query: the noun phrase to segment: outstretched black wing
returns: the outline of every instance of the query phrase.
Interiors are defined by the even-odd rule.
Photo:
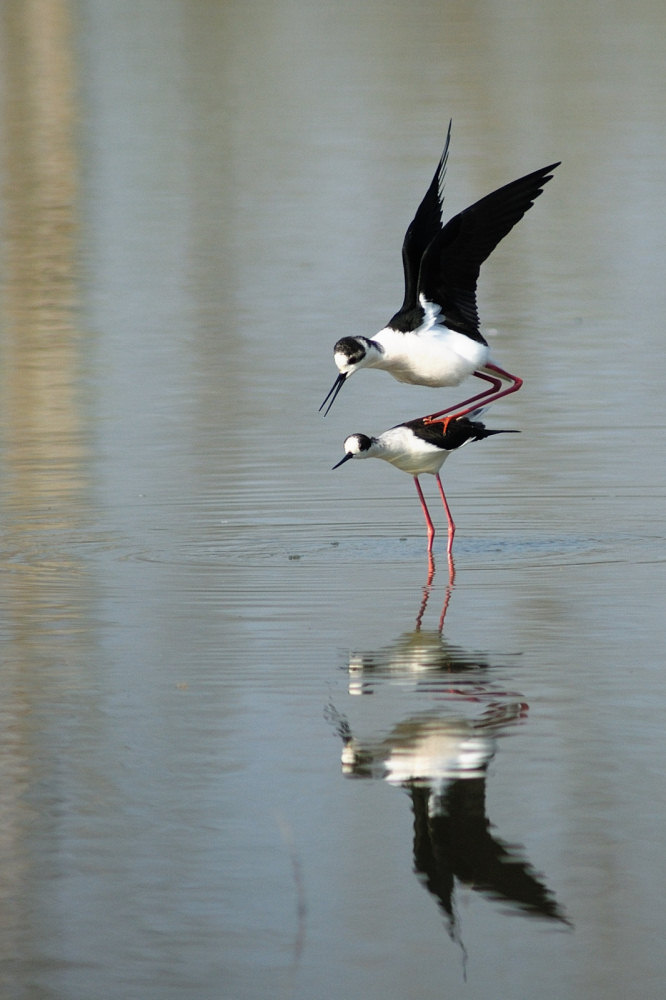
[[[450,120],[443,153],[430,185],[415,215],[406,232],[402,249],[402,255],[405,286],[404,299],[400,312],[408,311],[417,306],[417,293],[419,272],[423,255],[432,241],[442,230],[443,222],[442,211],[444,182],[450,143],[452,122]]]
[[[560,162],[547,166],[514,181],[493,192],[451,219],[432,240],[422,258],[418,282],[418,294],[441,307],[447,326],[481,340],[476,300],[476,285],[481,265],[532,205],[552,176],[552,172]]]

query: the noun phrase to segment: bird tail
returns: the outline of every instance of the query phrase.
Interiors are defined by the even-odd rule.
[[[468,418],[472,421],[478,420],[491,406],[487,405],[485,406],[481,406],[471,411],[467,414]]]
[[[474,439],[479,440],[492,435],[500,433],[521,433],[516,429],[495,429],[487,428],[479,419],[491,406],[481,406],[467,414],[463,419],[469,421],[469,425],[475,425],[473,429],[476,433],[473,435]]]
[[[519,429],[493,429],[487,428],[483,425],[481,433],[477,434],[477,439],[484,438],[492,435],[504,433],[520,433]]]

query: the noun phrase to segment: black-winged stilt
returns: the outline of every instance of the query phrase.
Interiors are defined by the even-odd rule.
[[[327,414],[346,380],[361,368],[376,368],[387,371],[400,382],[437,387],[456,385],[472,374],[491,383],[490,389],[429,416],[436,418],[455,410],[458,416],[469,412],[483,399],[483,406],[520,388],[523,380],[499,367],[491,359],[488,345],[480,331],[476,299],[476,285],[482,263],[534,203],[560,162],[553,163],[503,186],[442,225],[443,188],[451,134],[450,123],[445,146],[431,183],[405,235],[402,251],[405,290],[402,306],[385,327],[371,339],[361,336],[345,336],[334,345],[334,359],[340,373],[320,408]]]
[[[333,468],[337,468],[350,459],[378,458],[413,476],[426,523],[428,539],[428,555],[431,556],[435,532],[418,477],[427,473],[435,476],[447,519],[448,527],[447,556],[451,556],[455,527],[439,474],[441,467],[450,454],[471,441],[477,441],[498,433],[517,432],[487,428],[477,417],[481,415],[482,409],[476,409],[467,416],[437,420],[430,418],[419,418],[399,424],[374,437],[358,433],[350,435],[344,442],[345,455]]]

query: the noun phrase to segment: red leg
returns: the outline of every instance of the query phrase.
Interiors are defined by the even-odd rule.
[[[491,362],[485,366],[486,373],[489,369],[497,374],[502,379],[510,381],[512,384],[506,388],[496,393],[491,392],[490,396],[486,399],[484,405],[488,405],[496,400],[519,390],[523,384],[523,379],[504,370]]]
[[[455,418],[463,414],[458,411],[458,407],[462,407],[476,402],[492,394],[500,389],[502,383],[501,379],[479,371],[475,371],[474,375],[491,383],[492,385],[491,389],[486,390],[459,403],[432,414],[424,418],[427,423],[446,414],[455,412]],[[464,410],[464,414],[471,410]]]
[[[455,418],[466,415],[476,408],[476,404],[483,399],[483,405],[486,406],[500,398],[519,390],[524,382],[521,378],[506,371],[489,362],[485,367],[485,371],[475,371],[474,375],[491,383],[491,388],[465,400],[461,403],[454,405],[432,414],[424,418],[426,422],[430,422],[446,414],[452,414],[451,420],[455,412]],[[512,384],[505,389],[501,389],[502,380],[509,380]],[[498,374],[494,376],[488,373],[488,369]],[[459,407],[465,407],[462,411]]]
[[[436,478],[439,490],[448,521],[448,537],[447,552],[450,562],[449,568],[451,573],[451,566],[452,562],[451,557],[453,541],[455,533],[455,526],[443,488],[439,474],[437,474]]]
[[[435,535],[435,531],[428,509],[426,505],[424,496],[417,476],[414,476],[414,480],[426,522],[428,538],[428,552],[429,558],[432,554],[433,539]]]

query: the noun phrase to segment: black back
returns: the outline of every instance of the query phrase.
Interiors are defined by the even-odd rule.
[[[518,433],[517,431],[500,429],[489,429],[480,421],[462,417],[448,421],[444,418],[428,423],[425,418],[418,418],[404,423],[417,437],[446,451],[453,451],[470,441],[481,440],[489,436],[500,433]]]

